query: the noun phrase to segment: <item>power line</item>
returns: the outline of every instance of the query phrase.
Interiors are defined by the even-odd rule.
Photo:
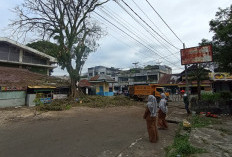
[[[143,26],[141,27],[151,35],[153,36],[151,37],[154,37],[156,41],[158,41],[162,46],[162,42],[161,44],[160,41],[154,36],[153,32],[149,32],[151,31],[149,30],[139,21],[129,12],[123,7],[120,3],[116,2],[125,12],[127,12],[128,15],[133,19],[141,26]],[[166,46],[166,48],[173,56],[173,53],[168,50]],[[178,60],[180,58],[178,58],[175,56]]]
[[[144,20],[128,5],[124,0],[121,1],[135,14],[138,18],[139,16],[140,21],[141,20],[151,29],[162,39],[170,45],[175,48],[179,50],[179,48],[178,48],[164,38],[156,31]]]
[[[116,18],[112,16],[106,12],[102,9],[100,10],[109,17],[113,19],[118,23],[129,32],[134,35],[139,39],[142,41],[144,40],[145,41],[147,40],[141,37],[137,34],[133,32],[133,31],[129,29],[119,21],[120,20],[114,19]],[[179,60],[181,60],[174,55],[176,54],[174,54],[166,47],[165,47],[169,52]],[[153,49],[153,47],[149,45],[148,46]]]
[[[175,66],[177,65],[175,64],[174,64],[168,60],[161,56],[159,54],[155,52],[145,45],[136,39],[126,32],[111,22],[102,16],[98,13],[94,11],[95,15],[96,14],[109,23],[124,33],[133,39],[137,42],[145,47],[149,50],[153,52],[159,56],[160,56],[160,58],[164,59],[165,60],[171,64]]]
[[[176,34],[165,21],[161,16],[154,8],[149,2],[148,0],[145,1],[149,4],[149,5],[161,19],[170,30],[178,39],[183,45],[183,43],[182,41]]]
[[[147,18],[156,28],[166,39],[170,42],[170,41],[167,37],[158,27],[149,17],[141,8],[134,0],[132,0],[132,1],[137,7]]]
[[[148,16],[139,6],[134,0],[131,1],[137,6],[137,7],[147,18],[157,29],[166,39],[166,40],[170,42],[170,41],[162,32],[155,24]],[[173,54],[166,46],[163,42],[165,48],[172,54]],[[179,58],[178,58],[174,55],[176,58],[180,60]]]

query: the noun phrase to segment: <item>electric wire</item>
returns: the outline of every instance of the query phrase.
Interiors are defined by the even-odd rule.
[[[156,26],[156,25],[149,17],[141,8],[134,0],[132,0],[132,1],[137,7],[146,17],[156,28],[166,39],[167,40],[170,42],[170,40],[166,37],[168,36],[164,36],[166,35],[160,30],[158,26]],[[176,55],[172,53],[174,52],[172,52],[167,48],[165,43],[163,43],[165,48],[173,55],[179,60],[181,60],[179,58],[175,56]]]
[[[127,11],[127,14],[141,26],[143,26],[141,27],[151,35],[153,36],[151,37],[154,37],[156,41],[158,41],[161,45],[162,43],[158,40],[160,39],[156,39],[158,38],[154,36],[153,32],[149,31],[146,27],[147,26],[145,26],[139,21],[129,12],[126,10],[127,9],[123,7],[120,3],[116,2],[126,13]],[[168,50],[171,54],[172,53],[172,55],[176,55],[174,54],[173,53]],[[175,58],[177,58],[180,62],[180,59],[179,58],[175,56]]]
[[[142,21],[154,32],[162,39],[167,43],[173,47],[179,50],[181,48],[178,48],[168,41],[163,37],[156,31],[142,18],[140,18],[142,17],[138,15],[124,0],[121,1],[136,15],[141,21]],[[117,1],[116,3],[118,3]]]
[[[101,11],[109,17],[113,19],[124,28],[129,32],[134,35],[139,39],[142,41],[144,41],[148,42],[149,41],[145,41],[147,40],[141,37],[137,34],[133,32],[133,31],[128,28],[118,20],[116,19],[112,16],[106,12],[102,9],[100,9]],[[174,54],[166,48],[171,54],[179,60],[179,58],[174,55],[176,54]],[[149,45],[148,46],[153,49],[153,47]],[[155,51],[157,51],[156,49]]]
[[[105,18],[101,15],[95,11],[94,12],[94,13],[109,23],[124,33],[128,36],[133,39],[140,44],[144,46],[144,47],[158,55],[159,57],[165,60],[172,65],[179,67],[177,65],[175,64],[174,64],[168,60],[166,59],[162,56],[161,56],[155,52],[145,45],[136,39],[126,32],[111,22],[107,19]]]
[[[148,0],[146,0],[146,1],[153,10],[160,18],[170,30],[183,45],[183,43],[182,41],[176,34],[165,21],[161,16],[149,2]]]

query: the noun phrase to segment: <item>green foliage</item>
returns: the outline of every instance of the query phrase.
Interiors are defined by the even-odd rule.
[[[201,96],[202,100],[207,101],[213,102],[223,100],[228,100],[232,98],[232,94],[229,92],[220,92],[218,93],[202,93]]]
[[[212,41],[212,42],[205,39],[203,39],[201,45],[212,43],[213,47],[214,57],[214,62],[218,63],[219,65],[217,71],[230,72],[232,72],[232,50],[231,52],[232,46],[232,4],[231,6],[225,9],[221,9],[220,7],[218,12],[216,12],[215,19],[212,19],[209,24],[210,26],[210,32],[211,30],[214,34]]]
[[[129,106],[138,105],[142,105],[143,103],[136,101],[132,100],[131,101],[129,97],[121,96],[114,96],[110,97],[100,96],[86,96],[82,98],[79,99],[83,101],[82,105],[81,103],[75,105],[82,106],[86,106],[96,108],[112,107],[117,106]]]
[[[38,104],[37,109],[37,110],[42,111],[57,111],[68,110],[76,106],[84,106],[94,108],[101,108],[119,106],[127,106],[140,105],[141,107],[145,103],[132,100],[131,101],[128,97],[122,96],[114,96],[110,97],[100,96],[90,96],[86,95],[86,96],[78,98],[78,100],[74,99],[69,99],[53,100],[51,104]]]
[[[98,47],[97,40],[101,38],[104,34],[99,25],[94,21],[92,19],[91,13],[95,12],[95,9],[108,2],[110,0],[104,0],[100,1],[96,0],[92,1],[80,0],[71,1],[63,0],[58,0],[54,1],[50,0],[24,0],[23,3],[17,6],[12,11],[15,12],[17,17],[15,19],[10,25],[14,31],[19,33],[21,36],[25,35],[29,32],[33,32],[35,34],[39,34],[43,39],[46,38],[54,40],[58,44],[59,48],[58,52],[49,51],[48,50],[49,54],[57,58],[58,63],[62,69],[66,69],[69,74],[71,81],[71,92],[70,96],[74,98],[77,94],[76,86],[76,82],[80,80],[80,74],[84,64],[87,58],[90,53],[95,51]],[[47,42],[40,42],[35,44],[37,48],[44,48],[43,43],[47,47]],[[47,51],[47,49],[43,49],[40,51]],[[72,62],[75,61],[75,64]]]
[[[51,104],[44,104],[42,103],[38,105],[37,106],[36,110],[41,111],[60,111],[67,110],[71,109],[72,105],[69,104],[69,101],[65,100],[61,99],[63,100],[53,100]]]
[[[220,94],[218,93],[202,93],[201,96],[202,100],[213,102],[220,100]]]
[[[29,43],[25,46],[27,46],[37,50],[51,56],[56,58],[59,52],[59,46],[55,44],[48,41],[42,40],[40,41]]]
[[[220,92],[220,98],[223,100],[228,100],[232,98],[232,93],[230,92]]]
[[[217,119],[209,117],[202,116],[202,117],[197,115],[193,115],[195,116],[192,116],[191,123],[192,128],[199,128],[208,126],[214,124],[219,124],[222,122],[218,119]]]
[[[189,140],[189,134],[187,133],[183,135],[180,134],[180,131],[183,129],[181,125],[180,125],[177,132],[176,133],[173,144],[172,145],[165,148],[166,152],[166,157],[176,157],[178,155],[182,156],[180,157],[185,157],[191,155],[191,154],[202,153],[206,152],[206,151],[200,148],[193,147],[190,143]]]
[[[36,98],[32,101],[34,102],[36,106],[40,106],[43,105],[43,104],[40,99],[41,98]]]

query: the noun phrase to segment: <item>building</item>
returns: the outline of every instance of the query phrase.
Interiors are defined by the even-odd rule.
[[[27,106],[33,106],[35,105],[34,100],[37,99],[44,103],[47,103],[52,101],[52,99],[58,99],[65,98],[69,95],[70,85],[68,81],[60,79],[56,77],[50,76],[45,75],[32,72],[26,69],[4,67],[0,66],[0,108],[3,107],[22,106],[27,104]]]
[[[180,74],[164,74],[162,78],[161,77],[158,83],[160,86],[165,87],[168,92],[170,92],[170,94],[174,94],[177,93],[178,89],[179,89],[178,84],[181,80],[181,78]]]
[[[188,67],[188,86],[191,94],[197,94],[198,88],[196,74],[196,65],[191,65],[193,66]],[[201,73],[202,73],[200,77],[201,79],[200,84],[201,92],[211,92],[213,91],[212,82],[213,82],[209,77],[209,73],[210,71],[206,69],[203,69]],[[186,90],[187,84],[186,86],[185,70],[184,71],[180,73],[181,79],[181,80],[178,84],[178,86],[180,90]]]
[[[30,71],[38,73],[43,74],[49,75],[50,71],[56,67],[54,64],[57,62],[55,58],[38,51],[27,46],[21,44],[15,41],[5,38],[0,38],[0,66],[7,67],[11,67],[18,68],[27,69]]]
[[[111,77],[112,78],[116,81],[117,81],[117,76],[120,71],[118,68],[114,68],[114,67],[109,68],[104,66],[96,66],[94,67],[88,68],[88,79],[89,79],[97,75],[106,75]]]
[[[119,75],[118,76],[118,83],[116,84],[115,85],[116,90],[125,91],[123,90],[128,90],[128,86],[130,85],[141,84],[156,84],[159,82],[160,78],[164,76],[166,74],[170,74],[172,73],[172,69],[169,67],[165,65],[149,65],[143,68],[136,68],[125,71],[121,71]]]
[[[209,74],[210,78],[210,80],[214,81],[213,82],[213,91],[216,92],[232,92],[232,74],[223,72],[213,72]]]
[[[113,89],[113,85],[115,82],[115,80],[111,78],[111,77],[104,74],[99,74],[101,75],[97,75],[91,78],[89,82],[94,85],[95,89],[95,91],[96,95],[107,96],[112,96],[114,95],[113,90],[111,89]],[[111,83],[112,84],[112,88],[111,88],[109,84]]]

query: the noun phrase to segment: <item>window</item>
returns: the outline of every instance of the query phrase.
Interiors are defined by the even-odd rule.
[[[0,60],[8,60],[9,52],[9,46],[3,43],[1,43],[0,46]]]
[[[105,72],[100,72],[100,74],[105,74]]]
[[[134,79],[135,82],[142,82],[147,81],[147,76],[136,76]]]
[[[46,65],[47,62],[46,59],[41,58],[43,57],[40,57],[28,52],[24,52],[23,55],[23,62],[28,63],[37,64],[41,64]]]
[[[89,76],[93,76],[93,73],[89,73]]]
[[[156,88],[156,91],[160,93],[164,93],[164,92],[163,88]]]
[[[155,82],[153,81],[157,81],[158,78],[157,75],[149,75],[148,77],[148,81]]]

